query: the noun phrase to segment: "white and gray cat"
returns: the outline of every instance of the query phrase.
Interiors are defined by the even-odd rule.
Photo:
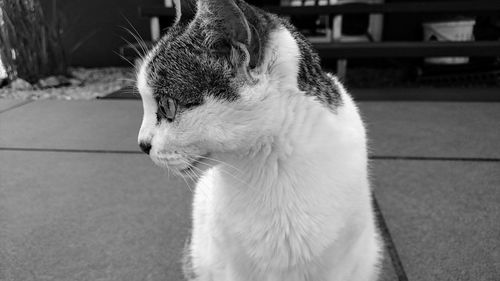
[[[156,164],[182,175],[197,175],[198,180],[193,203],[193,231],[186,253],[185,275],[188,280],[205,281],[372,281],[378,278],[381,244],[375,222],[367,171],[367,152],[365,130],[356,106],[336,78],[322,71],[318,56],[307,41],[285,20],[254,7],[240,0],[211,0],[185,1],[176,3],[177,17],[175,23],[144,59],[138,72],[137,85],[143,101],[144,115],[139,137],[140,146]]]

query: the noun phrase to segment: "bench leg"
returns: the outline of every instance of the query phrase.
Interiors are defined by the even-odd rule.
[[[337,60],[337,76],[341,81],[345,81],[346,77],[347,67],[347,60],[345,59],[340,59],[342,60]]]
[[[150,23],[151,37],[152,41],[158,41],[160,38],[160,27],[159,18],[157,17],[153,17],[150,19]]]

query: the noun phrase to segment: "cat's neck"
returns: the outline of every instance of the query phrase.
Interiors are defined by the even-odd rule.
[[[236,178],[254,188],[269,188],[270,183],[287,183],[293,186],[299,186],[307,184],[301,175],[314,175],[318,173],[329,173],[329,169],[337,169],[335,159],[348,159],[352,154],[343,156],[344,152],[349,150],[351,144],[362,145],[364,138],[364,132],[355,105],[335,78],[327,77],[338,93],[338,105],[334,108],[327,106],[320,96],[309,95],[300,89],[298,80],[300,65],[300,49],[289,30],[282,28],[272,33],[262,69],[256,71],[261,77],[261,87],[254,87],[254,91],[242,94],[243,98],[259,100],[262,119],[262,127],[257,130],[269,132],[262,137],[248,141],[248,146],[242,149],[221,155],[220,160],[228,164],[219,167],[227,181],[233,181],[232,185],[237,185]],[[354,127],[359,129],[360,135],[345,136],[346,133],[352,132]],[[238,185],[245,190],[245,185]],[[353,140],[346,141],[349,136]],[[315,181],[309,176],[308,180]],[[363,160],[364,155],[358,157]]]
[[[283,175],[295,176],[299,177],[298,173],[311,174],[307,169],[324,165],[320,162],[326,157],[310,157],[315,154],[324,156],[330,152],[329,144],[326,140],[331,136],[331,122],[334,117],[330,108],[326,107],[317,97],[305,94],[299,89],[300,49],[290,31],[284,27],[277,30],[271,34],[269,43],[262,68],[256,71],[260,78],[260,87],[255,87],[255,91],[245,94],[250,100],[259,97],[263,100],[260,106],[261,114],[264,118],[260,129],[269,132],[262,137],[248,141],[249,146],[237,151],[233,151],[223,156],[221,160],[228,165],[220,167],[225,173],[243,180],[253,186],[263,186],[270,182],[278,182],[283,181]]]
[[[275,110],[272,122],[274,128],[268,131],[275,133],[257,139],[247,148],[226,154],[220,159],[226,164],[219,167],[222,171],[221,175],[236,186],[245,190],[250,189],[256,191],[260,189],[274,189],[286,182],[288,186],[300,186],[299,182],[303,174],[311,174],[317,169],[326,166],[326,159],[331,158],[332,148],[328,140],[333,137],[334,131],[330,128],[334,115],[311,97],[296,93],[279,102],[281,106],[280,110]]]

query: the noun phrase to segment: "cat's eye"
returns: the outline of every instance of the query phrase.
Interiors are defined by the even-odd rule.
[[[177,101],[171,98],[164,98],[166,99],[162,99],[159,103],[159,112],[162,116],[163,117],[167,119],[167,121],[171,122],[175,119],[177,112],[178,106]]]

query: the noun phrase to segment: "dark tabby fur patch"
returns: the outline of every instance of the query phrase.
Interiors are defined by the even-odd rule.
[[[298,45],[301,54],[299,66],[298,82],[299,89],[303,91],[308,95],[317,97],[322,103],[330,107],[334,108],[341,105],[341,100],[340,91],[337,86],[327,74],[323,70],[321,67],[321,61],[319,56],[309,41],[291,24],[286,19],[282,19],[282,23],[291,33]]]
[[[203,45],[201,35],[191,32],[178,33],[179,28],[175,28],[172,32],[177,34],[168,34],[160,43],[157,53],[152,59],[149,65],[148,73],[149,77],[148,81],[154,92],[154,95],[159,97],[168,96],[177,100],[182,104],[194,103],[199,104],[203,103],[205,95],[214,97],[222,100],[233,101],[237,98],[236,89],[231,85],[230,81],[232,74],[228,65],[223,61],[218,59],[210,54]]]
[[[204,36],[207,34],[206,26],[198,15],[188,29],[189,22],[181,20],[178,24],[170,28],[158,44],[156,53],[152,58],[148,66],[148,82],[153,91],[157,101],[167,96],[176,99],[180,105],[187,104],[202,105],[206,96],[231,102],[238,99],[238,89],[241,85],[234,82],[235,71],[228,60],[207,48]],[[263,59],[262,55],[268,44],[270,33],[280,26],[284,26],[291,32],[299,47],[301,55],[299,64],[298,87],[308,95],[316,97],[321,103],[330,108],[334,108],[342,104],[339,90],[330,77],[322,70],[319,57],[309,42],[286,20],[252,6],[241,0],[234,0],[244,14],[252,33],[252,41],[247,48],[250,54],[250,69],[259,66]],[[208,26],[217,32],[217,26]]]

